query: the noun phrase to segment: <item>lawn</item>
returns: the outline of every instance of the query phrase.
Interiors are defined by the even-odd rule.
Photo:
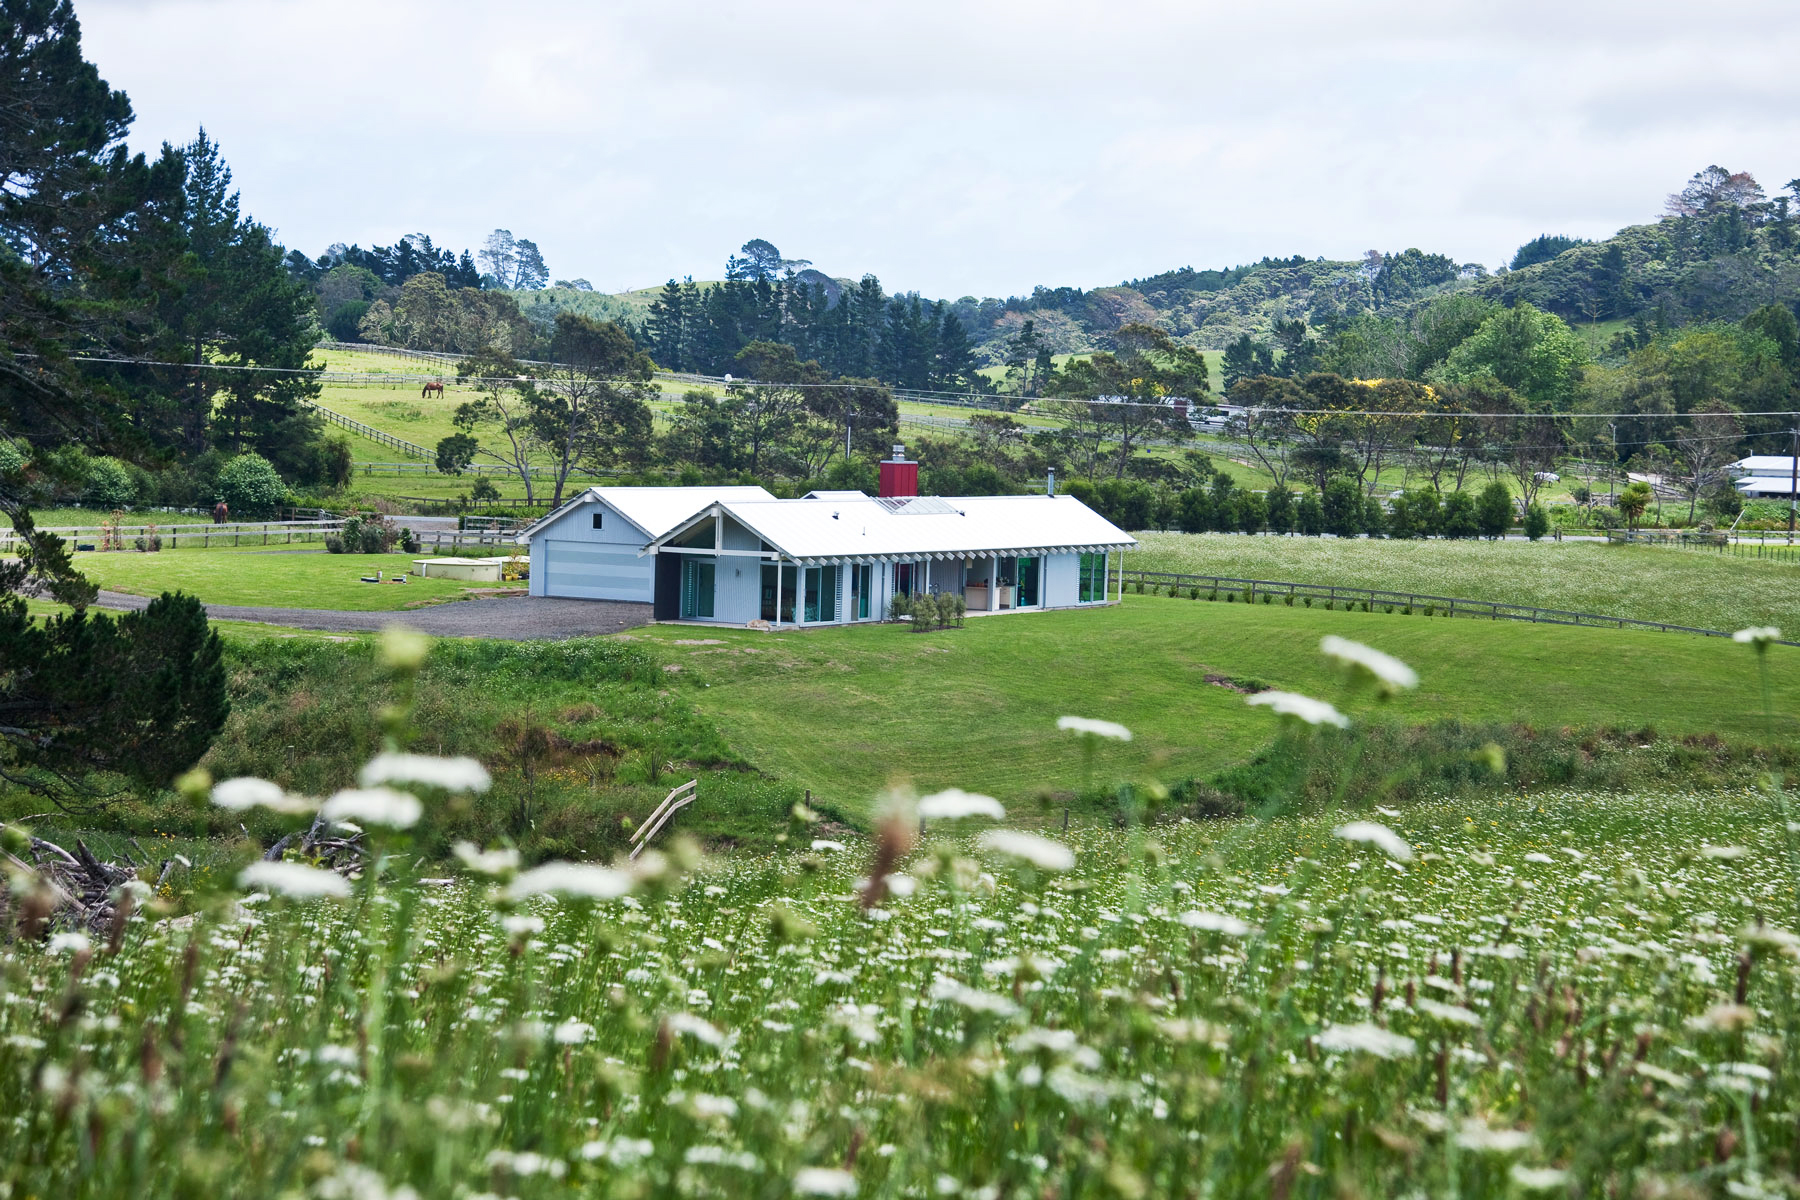
[[[76,554],[75,567],[102,588],[150,596],[166,591],[185,591],[213,604],[335,609],[350,611],[396,611],[423,601],[463,598],[471,588],[521,585],[486,585],[413,576],[414,556],[398,553],[383,555],[332,555],[319,550],[167,550],[153,554],[126,552]],[[387,577],[407,574],[407,584],[365,584],[359,578],[379,570]]]
[[[1392,541],[1150,532],[1136,534],[1143,548],[1126,553],[1126,568],[1374,588],[1565,609],[1729,631],[1752,625],[1772,624],[1800,635],[1800,567],[1771,561],[1730,557],[1693,550],[1583,542]]]
[[[55,529],[75,527],[95,528],[112,518],[112,510],[72,507],[34,508],[30,512],[38,529]],[[151,523],[165,528],[172,525],[200,525],[213,523],[210,512],[180,513],[146,510],[126,510],[121,519],[122,527],[131,528]],[[0,513],[0,527],[11,527],[10,518]]]
[[[1380,717],[1420,723],[1448,717],[1560,727],[1650,726],[1667,735],[1710,732],[1755,739],[1764,729],[1750,651],[1726,641],[1695,636],[1208,603],[1134,596],[1113,609],[971,619],[963,629],[916,635],[898,625],[856,626],[786,635],[662,625],[625,636],[655,640],[674,663],[703,683],[693,701],[758,768],[814,790],[846,811],[867,814],[888,782],[905,779],[926,790],[955,785],[1025,803],[1042,788],[1077,789],[1090,780],[1079,744],[1054,726],[1064,713],[1119,721],[1137,735],[1130,744],[1109,743],[1096,762],[1094,778],[1202,776],[1250,757],[1275,735],[1275,719],[1207,675],[1250,681],[1340,701],[1343,683],[1317,652],[1320,636],[1333,632],[1394,653],[1417,669],[1424,682],[1380,711]],[[1776,711],[1800,714],[1800,656],[1776,647]],[[1800,733],[1800,721],[1787,716],[1782,728]]]

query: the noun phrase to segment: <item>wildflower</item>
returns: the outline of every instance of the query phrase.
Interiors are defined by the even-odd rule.
[[[811,849],[816,852],[840,852],[846,849],[845,845],[841,842],[828,839],[813,839],[811,843]]]
[[[632,891],[633,879],[628,873],[599,865],[562,862],[551,862],[521,873],[506,890],[507,898],[516,899],[531,895],[547,894],[586,899],[617,899]]]
[[[1481,1019],[1478,1014],[1465,1007],[1438,1002],[1421,996],[1416,1003],[1419,1012],[1446,1024],[1460,1025],[1477,1029],[1481,1024]]]
[[[406,829],[417,823],[422,814],[422,804],[415,795],[385,787],[373,787],[361,789],[342,789],[328,799],[320,810],[322,816],[329,821],[353,820],[361,823],[385,826],[396,829]]]
[[[1361,644],[1333,635],[1328,635],[1321,640],[1320,648],[1322,653],[1348,666],[1357,674],[1371,679],[1385,692],[1417,687],[1418,676],[1410,667],[1396,658]]]
[[[1374,845],[1392,858],[1403,862],[1412,860],[1414,856],[1410,845],[1386,825],[1374,822],[1358,821],[1349,823],[1334,830],[1335,836],[1347,841]]]
[[[1191,910],[1183,913],[1179,919],[1181,924],[1186,927],[1222,934],[1231,937],[1244,937],[1253,932],[1253,927],[1236,917],[1209,911]]]
[[[453,854],[466,868],[476,873],[494,876],[504,876],[517,870],[520,864],[520,855],[516,849],[506,848],[483,850],[471,842],[459,841],[453,847]]]
[[[1367,1022],[1348,1025],[1331,1025],[1321,1031],[1317,1037],[1317,1043],[1323,1050],[1339,1052],[1364,1052],[1387,1060],[1412,1055],[1416,1050],[1416,1043],[1412,1038],[1392,1032],[1374,1024]]]
[[[396,670],[417,671],[422,665],[430,649],[431,638],[414,630],[399,626],[389,626],[382,634],[380,644],[381,657],[386,665]]]
[[[1772,626],[1761,626],[1759,627],[1749,627],[1736,632],[1732,635],[1735,642],[1753,646],[1759,653],[1765,651],[1769,644],[1779,641],[1781,636],[1779,628]]]
[[[1533,1145],[1533,1136],[1527,1131],[1508,1129],[1492,1129],[1479,1120],[1467,1120],[1461,1126],[1457,1135],[1457,1144],[1463,1148],[1490,1153],[1503,1154],[1519,1153]]]
[[[575,1045],[589,1040],[595,1031],[592,1025],[580,1021],[570,1020],[562,1023],[555,1028],[553,1036],[556,1043],[564,1045]]]
[[[1076,864],[1073,851],[1061,843],[1036,835],[1013,830],[997,829],[984,832],[977,842],[982,848],[1027,862],[1041,870],[1052,871],[1068,871]]]
[[[578,1152],[583,1159],[591,1161],[604,1158],[612,1165],[618,1167],[630,1166],[654,1154],[654,1145],[647,1140],[621,1137],[608,1141],[590,1141],[581,1146]]]
[[[1291,716],[1312,725],[1331,725],[1345,729],[1349,723],[1348,719],[1330,704],[1296,693],[1274,690],[1256,693],[1246,698],[1246,702],[1253,706],[1268,706],[1280,715]]]
[[[857,1189],[856,1181],[850,1172],[838,1168],[820,1167],[809,1167],[798,1172],[792,1184],[795,1194],[832,1197],[855,1196]]]
[[[718,1047],[724,1044],[725,1036],[717,1027],[702,1018],[688,1012],[673,1012],[664,1016],[663,1023],[671,1033],[690,1036],[709,1046]]]
[[[1514,1184],[1525,1192],[1541,1192],[1560,1191],[1566,1189],[1568,1177],[1566,1171],[1557,1168],[1537,1167],[1528,1167],[1522,1164],[1516,1164],[1511,1167],[1510,1176]]]
[[[491,777],[485,768],[473,758],[459,757],[448,758],[404,753],[387,752],[378,755],[363,767],[359,775],[359,781],[365,788],[384,783],[417,784],[457,792],[485,792],[491,784]]]
[[[1058,718],[1057,726],[1059,730],[1069,731],[1126,742],[1131,741],[1133,736],[1128,728],[1118,723],[1096,719],[1065,715]]]
[[[925,797],[918,802],[917,811],[920,818],[939,819],[958,819],[970,817],[985,817],[997,820],[1005,819],[1005,810],[999,801],[990,796],[966,792],[957,788],[950,788]]]
[[[357,1163],[341,1163],[334,1173],[320,1180],[316,1187],[316,1193],[320,1200],[418,1200],[418,1193],[409,1186],[402,1185],[390,1189],[383,1178],[370,1168]]]
[[[241,871],[237,880],[239,887],[247,889],[263,889],[298,900],[348,896],[352,890],[350,882],[334,872],[287,861],[258,861],[250,864]]]
[[[1754,953],[1765,953],[1770,952],[1792,956],[1800,951],[1800,938],[1793,933],[1775,926],[1758,923],[1745,926],[1740,935],[1746,946]]]
[[[1018,1007],[1011,999],[998,994],[971,988],[954,980],[939,976],[932,984],[929,994],[933,1001],[951,1001],[970,1011],[1008,1018],[1018,1012]]]
[[[90,938],[79,932],[59,932],[52,936],[48,945],[49,953],[56,954],[66,951],[77,953],[87,952],[91,947]]]
[[[1745,1005],[1733,1004],[1720,1004],[1709,1009],[1705,1013],[1688,1020],[1688,1027],[1697,1032],[1738,1033],[1755,1023],[1756,1015],[1754,1010]]]
[[[221,782],[213,787],[211,795],[212,804],[230,811],[241,811],[260,806],[279,813],[310,813],[316,806],[313,802],[300,797],[289,796],[278,784],[255,777],[238,777]]]

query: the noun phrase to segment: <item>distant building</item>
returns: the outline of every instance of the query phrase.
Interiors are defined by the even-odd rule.
[[[1793,495],[1794,460],[1791,456],[1753,455],[1726,465],[1725,471],[1734,478],[1734,487],[1747,499],[1776,498],[1788,499]]]
[[[899,448],[880,466],[880,495],[871,497],[859,491],[819,491],[799,499],[778,499],[759,487],[591,487],[520,533],[530,547],[530,595],[650,602],[656,618],[777,626],[849,623],[884,619],[893,595],[960,591],[972,612],[1087,606],[1109,601],[1112,570],[1135,539],[1069,495],[946,497],[917,496],[917,465]]]

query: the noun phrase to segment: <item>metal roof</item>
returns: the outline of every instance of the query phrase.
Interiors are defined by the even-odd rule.
[[[524,529],[517,536],[522,543],[579,505],[596,500],[604,502],[641,529],[652,539],[659,538],[690,517],[699,509],[718,501],[728,500],[771,501],[776,498],[760,486],[729,485],[725,486],[685,486],[663,487],[599,486],[588,488]]]
[[[1072,496],[933,497],[928,511],[905,513],[873,499],[741,500],[722,498],[707,505],[653,541],[650,551],[718,512],[728,515],[789,560],[803,562],[945,559],[997,554],[1014,555],[1060,552],[1095,552],[1135,546],[1136,540]]]
[[[1726,465],[1727,471],[1737,471],[1756,476],[1780,476],[1784,478],[1790,478],[1794,468],[1794,459],[1789,456],[1767,455],[1752,455]]]

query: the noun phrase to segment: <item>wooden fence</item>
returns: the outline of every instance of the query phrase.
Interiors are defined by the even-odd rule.
[[[1370,611],[1411,608],[1416,616],[1422,614],[1488,620],[1503,620],[1586,627],[1629,628],[1695,634],[1712,637],[1731,637],[1730,633],[1669,623],[1489,601],[1356,587],[1123,569],[1120,573],[1122,587],[1139,584],[1147,591],[1168,591],[1171,595],[1190,594],[1197,589],[1202,599],[1213,596],[1222,601],[1228,597],[1250,603],[1315,604],[1322,602],[1331,607],[1367,604]]]
[[[436,452],[421,445],[399,438],[312,402],[307,401],[308,406],[324,420],[411,456],[435,461]]]
[[[79,549],[96,549],[105,546],[109,535],[117,535],[119,549],[135,549],[138,538],[156,537],[163,548],[288,544],[296,540],[304,542],[319,539],[342,528],[342,519],[318,520],[168,525],[151,523],[135,525],[58,527],[40,530],[58,535]],[[14,530],[0,531],[0,554],[17,553],[20,539]]]
[[[1785,531],[1758,530],[1735,533],[1724,530],[1702,532],[1687,530],[1607,530],[1607,540],[1611,543],[1649,545],[1707,551],[1727,556],[1760,559],[1800,564],[1800,547],[1787,543]],[[1768,536],[1772,532],[1778,544],[1769,544]]]

